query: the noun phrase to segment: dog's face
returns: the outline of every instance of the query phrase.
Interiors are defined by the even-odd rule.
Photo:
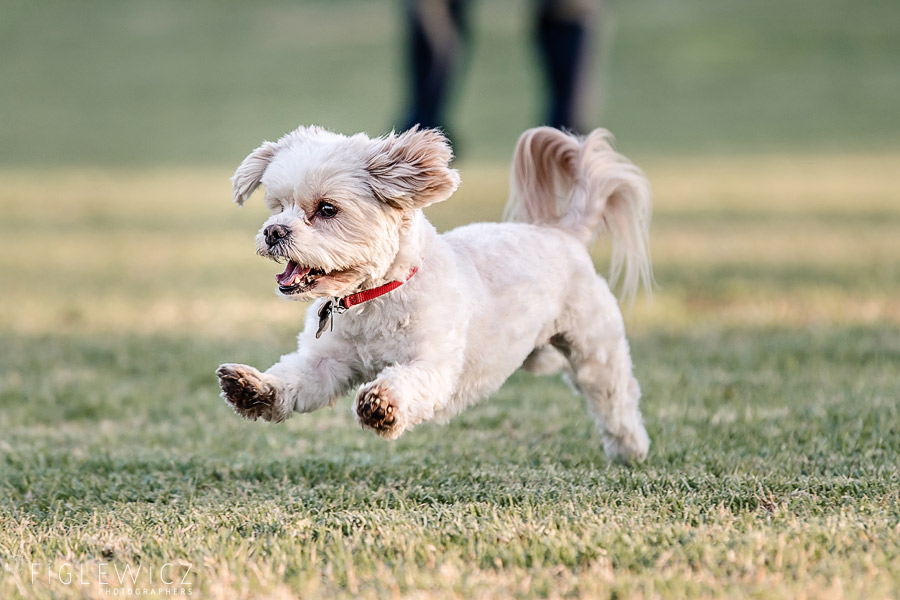
[[[234,200],[241,205],[261,183],[266,189],[265,201],[271,213],[256,236],[257,253],[287,265],[276,278],[279,294],[293,299],[308,300],[319,297],[342,296],[382,283],[396,258],[413,213],[430,204],[447,199],[460,183],[458,173],[448,167],[453,154],[445,137],[438,131],[413,129],[402,134],[371,139],[363,134],[347,137],[315,127],[300,127],[274,143],[266,142],[245,159],[232,177]]]

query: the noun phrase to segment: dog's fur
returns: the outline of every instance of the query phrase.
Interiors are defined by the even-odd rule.
[[[375,139],[359,134],[347,137],[315,127],[300,127],[274,143],[266,142],[246,158],[232,177],[234,200],[241,205],[261,183],[266,187],[265,201],[272,213],[256,237],[259,255],[289,262],[288,269],[316,269],[292,288],[278,287],[290,299],[313,300],[297,349],[263,373],[248,365],[224,364],[217,371],[225,399],[245,418],[281,422],[293,414],[317,410],[358,386],[353,409],[361,426],[392,440],[423,421],[445,421],[474,402],[494,392],[519,366],[538,373],[567,370],[574,386],[585,396],[610,457],[624,461],[644,459],[650,443],[638,409],[639,387],[634,377],[621,313],[606,281],[597,275],[586,248],[598,231],[609,231],[613,238],[613,279],[621,273],[624,297],[632,297],[640,282],[649,288],[650,270],[646,236],[651,207],[649,186],[639,170],[610,147],[608,131],[596,130],[583,139],[544,126],[524,132],[517,145],[512,174],[512,194],[505,223],[473,224],[439,235],[423,214],[422,208],[450,197],[461,180],[449,164],[453,153],[440,131],[416,129]],[[326,300],[406,279],[413,267],[419,271],[399,288],[335,316],[333,328],[316,340],[319,310]]]

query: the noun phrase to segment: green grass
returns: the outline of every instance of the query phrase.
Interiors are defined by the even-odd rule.
[[[325,2],[274,0],[264,2],[97,0],[90,2],[4,0],[0,24],[0,113],[6,116],[0,131],[0,164],[29,165],[235,164],[264,138],[272,139],[300,124],[316,123],[347,132],[383,132],[400,121],[404,85],[399,2],[364,0]],[[896,58],[900,53],[900,5],[889,0],[812,0],[737,2],[646,0],[608,0],[594,59],[590,126],[607,125],[629,152],[694,154],[823,149],[836,152],[897,148],[900,138],[897,104],[900,88]],[[494,0],[476,3],[474,42],[465,78],[460,82],[454,122],[463,153],[472,158],[506,162],[516,137],[540,118],[540,79],[529,34],[529,0]]]
[[[134,588],[150,588],[149,567],[185,578],[195,597],[682,597],[888,597],[900,587],[900,408],[900,302],[897,188],[897,157],[653,161],[646,166],[658,192],[653,242],[658,289],[651,306],[639,300],[627,321],[652,447],[647,462],[632,469],[608,464],[585,407],[559,379],[516,375],[495,397],[467,411],[446,426],[425,425],[388,444],[354,425],[348,402],[277,426],[239,420],[219,398],[213,371],[221,361],[242,361],[265,367],[293,346],[302,308],[273,297],[272,265],[252,255],[252,237],[264,209],[255,200],[241,211],[228,204],[227,171],[6,171],[0,196],[3,306],[0,318],[0,598],[101,598],[98,569],[113,583],[125,567],[144,568]],[[505,177],[502,171],[462,165],[464,185],[454,199],[429,211],[440,228],[499,213]],[[70,574],[89,585],[63,584]],[[841,200],[856,189],[852,206]]]
[[[882,598],[900,591],[900,245],[899,69],[900,3],[799,0],[792,2],[608,1],[595,66],[593,124],[607,125],[647,172],[656,191],[652,246],[657,287],[652,304],[638,300],[627,321],[652,447],[647,462],[632,469],[608,464],[584,405],[559,379],[515,375],[499,393],[444,426],[424,425],[388,444],[356,427],[347,402],[276,426],[242,421],[219,399],[214,370],[220,362],[239,361],[265,367],[292,348],[303,310],[272,295],[272,265],[254,256],[252,238],[265,212],[258,200],[239,210],[230,205],[229,174],[249,149],[303,122],[377,134],[397,122],[402,94],[399,5],[387,2],[42,1],[6,0],[0,10],[0,390],[0,598],[109,598],[97,580],[114,582],[125,567],[142,573],[119,594],[159,588],[159,568],[202,598],[384,597],[435,598],[579,597]],[[464,184],[452,200],[428,210],[438,228],[499,218],[506,191],[505,164],[518,133],[537,122],[540,86],[527,36],[528,1],[478,2],[474,50],[456,108]],[[602,242],[594,254],[602,271],[609,252]]]
[[[177,559],[195,565],[190,579],[198,594],[216,596],[219,585],[231,590],[225,596],[292,589],[302,595],[378,595],[426,590],[437,595],[600,595],[711,593],[735,597],[821,595],[833,586],[856,598],[884,595],[897,586],[898,442],[897,378],[888,372],[900,357],[896,334],[838,326],[824,331],[767,330],[645,335],[633,339],[654,448],[648,463],[634,470],[606,464],[585,410],[560,384],[517,376],[494,400],[463,415],[447,428],[425,427],[390,445],[357,431],[345,405],[277,428],[238,421],[215,397],[210,370],[223,355],[262,363],[274,357],[265,340],[217,345],[180,338],[8,340],[4,361],[22,375],[20,386],[4,385],[4,512],[9,520],[0,547],[16,560],[9,568],[30,574],[30,563],[160,565]],[[29,598],[72,590],[28,581],[22,588]],[[41,356],[41,376],[27,364]]]

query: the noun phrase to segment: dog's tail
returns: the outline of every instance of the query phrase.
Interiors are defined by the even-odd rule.
[[[613,243],[610,278],[612,286],[621,279],[621,297],[628,302],[632,301],[639,285],[643,285],[649,295],[651,288],[651,272],[648,237],[648,230],[652,207],[652,197],[649,183],[639,168],[612,148],[610,132],[599,128],[582,138],[548,127],[537,127],[524,132],[517,143],[511,174],[511,194],[504,213],[505,219],[562,228],[589,246],[599,232],[609,231]]]

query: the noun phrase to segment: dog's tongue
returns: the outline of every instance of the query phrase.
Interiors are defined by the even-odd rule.
[[[310,270],[310,268],[301,266],[297,263],[291,260],[288,263],[284,271],[280,274],[276,275],[276,280],[279,285],[287,287],[293,285],[298,279],[302,279]]]

